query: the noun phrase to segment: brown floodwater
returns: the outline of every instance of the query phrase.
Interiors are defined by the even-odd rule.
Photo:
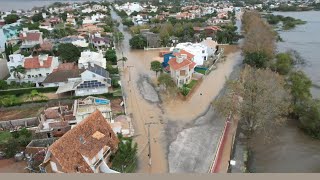
[[[279,173],[289,173],[293,172],[302,173],[313,173],[320,172],[320,140],[314,139],[307,135],[301,130],[297,127],[298,125],[295,120],[290,120],[284,125],[280,128],[274,133],[275,137],[270,143],[264,143],[263,137],[254,137],[253,142],[254,146],[252,147],[253,153],[251,158],[252,160],[250,164],[250,172]]]

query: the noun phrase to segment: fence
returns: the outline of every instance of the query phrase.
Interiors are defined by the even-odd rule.
[[[230,117],[228,117],[226,122],[225,123],[224,129],[221,136],[220,137],[219,143],[217,148],[216,151],[213,162],[210,167],[209,169],[209,173],[215,173],[219,172],[222,158],[222,154],[224,149],[228,134],[230,130],[231,126]]]

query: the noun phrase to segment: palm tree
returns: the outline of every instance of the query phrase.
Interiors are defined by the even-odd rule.
[[[26,72],[25,68],[23,66],[19,65],[20,66],[15,67],[10,70],[10,72],[12,72],[14,77],[19,79],[19,83],[22,83],[20,82],[23,76],[23,74],[27,73]]]
[[[123,55],[123,51],[122,54],[122,58],[117,61],[122,61],[123,65],[123,69],[124,67],[124,63],[128,60],[126,56],[125,58]]]

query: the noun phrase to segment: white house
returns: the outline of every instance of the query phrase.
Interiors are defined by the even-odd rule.
[[[82,67],[88,66],[89,63],[93,63],[104,68],[106,68],[106,59],[105,59],[103,54],[102,51],[97,52],[87,51],[83,51],[85,52],[81,52],[81,55],[78,62],[79,68],[84,68]]]
[[[52,73],[46,78],[43,82],[44,87],[59,87],[56,94],[59,94],[69,92],[73,92],[77,96],[83,96],[97,94],[101,94],[108,93],[108,88],[111,87],[111,79],[108,72],[103,68],[93,63],[87,63],[84,67],[75,69],[65,70],[59,70]]]
[[[193,73],[194,73],[194,70],[196,63],[193,61],[195,56],[194,55],[189,53],[184,50],[177,49],[173,49],[173,57],[171,57],[168,63],[170,68],[170,74],[173,79],[177,85],[178,87],[182,87],[185,84],[187,84],[191,82]]]
[[[56,57],[45,55],[41,55],[34,57],[24,57],[23,55],[17,54],[13,54],[9,56],[9,62],[7,63],[9,71],[10,71],[15,67],[16,67],[20,65],[25,68],[25,73],[20,75],[22,76],[21,80],[22,82],[26,82],[30,81],[35,83],[39,83],[43,81],[49,74],[53,72],[53,70],[57,68],[59,64],[58,57]],[[19,79],[18,78],[14,76],[14,72],[10,72],[10,77],[6,80],[9,81],[19,81]]]
[[[127,14],[128,15],[129,15],[135,11],[138,12],[142,11],[144,9],[138,2],[134,2],[132,3],[128,2],[120,6],[116,5],[115,6],[116,9],[120,11],[122,11],[122,10],[126,12]]]
[[[204,60],[205,62],[208,58],[208,47],[202,44],[198,43],[193,43],[188,42],[184,43],[180,43],[175,46],[177,47],[173,47],[169,50],[172,51],[174,50],[172,49],[181,49],[186,51],[194,55],[193,61],[196,63],[196,66],[200,66],[204,64]]]
[[[20,49],[24,49],[29,50],[34,47],[34,46],[38,44],[42,44],[43,42],[43,33],[38,30],[28,30],[28,28],[23,28],[23,29],[20,33],[19,37],[22,42]]]

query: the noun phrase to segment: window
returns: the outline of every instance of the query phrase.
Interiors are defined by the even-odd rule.
[[[92,77],[96,77],[96,75],[94,74],[92,74]]]
[[[202,50],[202,53],[205,53],[205,50]]]
[[[31,76],[29,75],[26,77],[31,78]]]
[[[42,77],[42,74],[39,74],[39,77]]]

